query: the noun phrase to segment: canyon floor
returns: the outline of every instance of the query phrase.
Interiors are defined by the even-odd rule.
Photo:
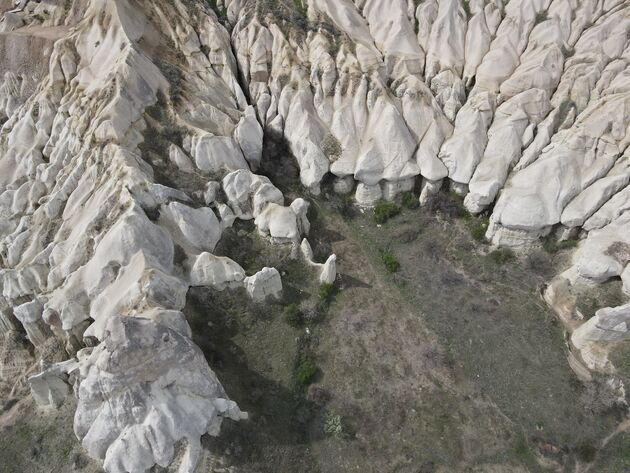
[[[375,224],[372,211],[358,211],[332,195],[313,201],[311,239],[317,258],[334,252],[339,258],[337,290],[328,303],[321,302],[314,276],[301,262],[291,259],[287,248],[267,245],[257,234],[253,225],[239,224],[227,232],[216,251],[257,268],[263,260],[281,270],[285,282],[284,301],[267,304],[250,303],[239,290],[218,292],[205,288],[191,288],[185,312],[200,347],[229,394],[251,417],[244,423],[225,422],[220,438],[204,437],[205,456],[199,471],[278,472],[494,472],[581,471],[618,472],[630,467],[630,437],[622,433],[600,446],[622,421],[622,412],[599,409],[568,365],[563,329],[538,295],[544,280],[564,265],[569,250],[550,255],[541,251],[503,261],[470,236],[477,220],[458,214],[458,200],[445,194],[440,209],[406,209],[383,225]],[[39,413],[30,400],[6,408],[3,417],[5,433],[0,436],[0,461],[16,472],[100,471],[81,451],[71,431],[73,407],[70,400],[57,412]],[[306,357],[318,367],[310,388],[296,381],[297,364]],[[302,324],[287,324],[286,307],[293,302],[308,316]],[[401,264],[398,271],[390,274],[381,260],[385,250]],[[338,427],[334,432],[324,426],[336,420]]]

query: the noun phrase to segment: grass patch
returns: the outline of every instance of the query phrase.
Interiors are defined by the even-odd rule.
[[[303,315],[299,309],[298,304],[292,303],[285,307],[283,313],[283,317],[287,324],[295,328],[299,327],[303,325]]]
[[[469,1],[467,0],[463,0],[462,3],[462,7],[467,18],[470,19],[472,16],[472,14]]]
[[[378,224],[382,224],[386,222],[391,218],[399,214],[401,209],[394,203],[380,200],[375,203],[373,210],[374,217],[374,221]]]
[[[542,247],[547,253],[554,254],[562,250],[574,248],[579,244],[579,240],[575,239],[562,240],[562,241],[557,240],[551,236],[546,236],[542,241]]]
[[[485,237],[489,224],[489,218],[482,217],[474,221],[470,227],[470,233],[474,240],[478,242],[482,242],[485,241]]]
[[[594,287],[589,287],[581,288],[576,297],[575,306],[586,319],[588,319],[595,315],[596,310],[606,307],[615,307],[626,303],[626,297],[621,288],[621,282],[618,280],[613,280]]]
[[[326,283],[322,283],[319,288],[318,294],[321,303],[328,305],[333,301],[336,294],[336,287],[332,284]]]
[[[404,192],[402,195],[402,206],[405,208],[410,209],[414,209],[418,207],[419,207],[419,202],[415,195],[411,192]]]
[[[400,268],[400,264],[389,250],[381,250],[381,259],[384,265],[388,272],[393,273],[397,272]]]
[[[491,261],[498,265],[501,265],[512,261],[516,259],[516,255],[511,249],[507,248],[501,248],[491,251],[487,256]]]

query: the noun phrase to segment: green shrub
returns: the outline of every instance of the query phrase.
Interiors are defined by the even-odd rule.
[[[498,264],[502,264],[506,263],[515,259],[516,257],[514,253],[511,249],[507,248],[501,248],[493,251],[488,254],[488,256],[494,263]]]
[[[597,452],[597,448],[589,443],[582,443],[575,448],[576,455],[581,462],[588,463],[592,463],[595,459]]]
[[[296,303],[292,303],[285,307],[284,312],[284,318],[287,323],[288,324],[293,327],[300,327],[303,323],[303,316]]]
[[[312,359],[307,356],[301,358],[296,367],[296,379],[301,385],[305,386],[311,383],[317,372],[318,368]]]
[[[340,415],[333,413],[328,412],[325,416],[323,430],[326,435],[334,437],[339,438],[343,436],[343,428],[342,419]]]
[[[308,15],[308,11],[307,10],[303,5],[301,0],[293,0],[294,5],[297,12],[302,19],[306,20]]]
[[[325,304],[329,304],[333,299],[336,293],[335,286],[332,284],[326,283],[322,283],[319,288],[319,298],[321,302]]]
[[[428,197],[427,201],[424,207],[431,213],[438,213],[450,218],[459,218],[467,220],[473,217],[471,215],[464,206],[462,198],[453,192],[447,193],[441,191]]]
[[[380,200],[375,203],[373,210],[374,215],[374,219],[377,224],[382,224],[391,218],[399,214],[401,209],[394,203]]]
[[[474,240],[481,242],[485,240],[485,235],[489,224],[488,219],[484,218],[480,218],[473,223],[470,228],[470,233]]]
[[[462,7],[467,18],[469,19],[472,17],[472,13],[470,8],[469,1],[467,0],[463,0],[462,3]]]
[[[381,258],[388,272],[393,273],[397,272],[400,266],[400,264],[395,258],[393,254],[388,250],[381,250]]]
[[[411,192],[404,192],[402,195],[402,206],[409,209],[413,209],[418,207],[419,206],[419,202],[415,195]]]
[[[559,241],[551,236],[546,236],[542,241],[542,247],[547,253],[554,254],[561,250],[568,249],[576,247],[580,240],[575,239],[571,239]]]

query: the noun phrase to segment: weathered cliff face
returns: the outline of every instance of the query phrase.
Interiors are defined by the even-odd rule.
[[[358,203],[368,205],[379,199],[391,200],[419,183],[421,204],[448,182],[451,190],[463,196],[466,208],[473,214],[487,213],[491,220],[486,236],[493,244],[518,248],[529,247],[548,234],[561,238],[585,237],[571,269],[554,281],[546,298],[553,304],[568,282],[578,293],[580,284],[598,283],[620,277],[628,289],[627,251],[614,251],[615,247],[628,245],[628,135],[630,5],[627,1],[595,2],[543,1],[520,2],[448,1],[404,2],[311,0],[299,10],[289,4],[238,0],[227,3],[226,13],[233,28],[232,41],[241,74],[263,127],[284,132],[300,165],[302,185],[317,194],[322,177],[331,172],[338,192],[354,192]],[[580,323],[573,309],[572,322]]]
[[[418,188],[422,204],[444,184],[463,197],[467,210],[491,215],[487,238],[497,245],[524,247],[553,231],[559,236],[584,235],[570,269],[552,283],[546,297],[555,307],[568,287],[620,277],[629,292],[630,175],[628,155],[630,95],[630,2],[621,0],[456,1],[310,0],[303,2],[256,0],[218,1],[215,9],[197,1],[50,1],[24,2],[0,21],[0,329],[24,331],[36,349],[55,336],[77,362],[51,368],[33,382],[38,398],[55,405],[64,396],[64,383],[75,380],[79,401],[74,430],[88,452],[111,472],[138,471],[173,462],[175,444],[187,444],[180,471],[194,471],[201,434],[217,434],[222,418],[242,418],[190,338],[190,329],[182,313],[189,286],[244,287],[255,300],[278,296],[282,286],[279,272],[269,267],[248,278],[237,262],[211,254],[224,232],[236,219],[251,220],[270,243],[298,245],[309,230],[308,203],[299,198],[290,203],[267,177],[255,174],[261,164],[264,138],[283,136],[297,160],[303,191],[318,194],[324,177],[333,175],[335,191],[353,194],[363,206]],[[626,306],[602,312],[574,333],[576,348],[628,337]],[[321,270],[321,282],[335,281],[335,255],[324,264],[314,263],[307,240],[300,245],[307,260]],[[586,363],[606,368],[605,354]]]

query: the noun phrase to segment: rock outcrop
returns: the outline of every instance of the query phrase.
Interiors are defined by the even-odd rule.
[[[222,418],[243,418],[194,344],[183,311],[189,286],[207,286],[217,290],[242,287],[257,301],[280,296],[283,284],[277,270],[266,267],[248,278],[238,262],[213,254],[225,232],[239,220],[251,220],[270,244],[300,245],[306,261],[320,270],[320,283],[335,282],[336,256],[315,264],[308,242],[308,201],[294,195],[291,203],[264,173],[266,142],[285,141],[296,161],[304,194],[318,194],[330,177],[338,194],[353,194],[357,203],[366,207],[417,189],[423,205],[445,185],[461,196],[468,211],[490,216],[487,238],[496,245],[524,248],[547,235],[582,236],[571,267],[549,284],[545,297],[560,312],[573,310],[562,295],[570,288],[621,277],[626,294],[630,294],[630,151],[630,3],[626,0],[557,0],[489,1],[315,0],[264,2],[256,0],[174,1],[76,0],[72,2],[22,2],[0,19],[0,280],[0,331],[9,338],[22,331],[35,348],[54,338],[64,344],[69,363],[49,366],[31,378],[34,396],[47,406],[61,403],[70,383],[75,382],[79,401],[74,430],[88,452],[110,472],[138,472],[173,462],[176,445],[185,444],[179,472],[194,472],[202,434],[217,435]],[[573,333],[574,346],[596,367],[593,345],[629,338],[626,306],[603,309]]]

